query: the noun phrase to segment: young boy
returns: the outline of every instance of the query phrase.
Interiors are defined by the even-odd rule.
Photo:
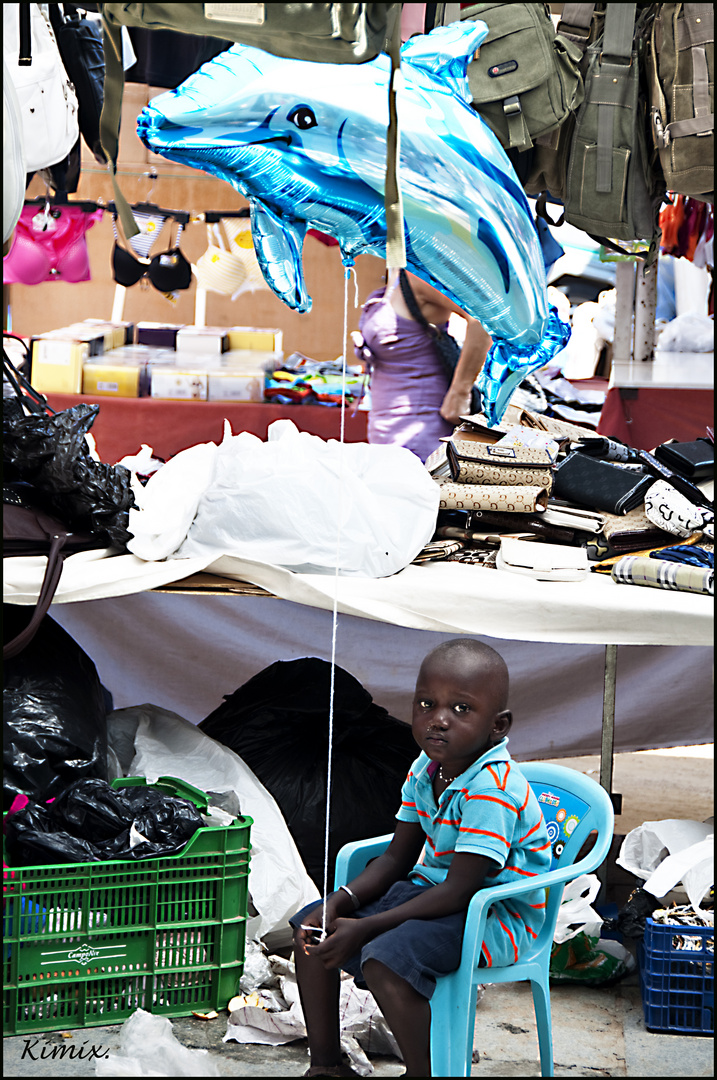
[[[421,750],[404,783],[395,832],[387,850],[346,886],[329,895],[326,904],[326,940],[312,944],[309,927],[322,927],[323,903],[305,908],[293,917],[296,969],[312,1064],[305,1076],[352,1076],[353,1071],[341,1058],[338,1008],[340,968],[352,973],[358,985],[370,988],[398,1043],[409,1077],[430,1076],[430,1000],[438,977],[458,968],[467,906],[477,889],[544,872],[550,866],[550,848],[544,821],[535,796],[506,748],[512,717],[508,704],[508,672],[504,660],[489,646],[469,638],[447,641],[425,656],[418,675],[412,710],[412,733]],[[480,964],[488,966],[513,962],[535,937],[544,920],[545,892],[538,890],[490,907]]]

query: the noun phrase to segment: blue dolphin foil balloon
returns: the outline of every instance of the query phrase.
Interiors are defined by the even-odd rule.
[[[283,59],[249,46],[235,45],[202,67],[177,89],[155,98],[138,116],[138,134],[149,150],[224,179],[249,200],[256,255],[268,285],[290,308],[307,312],[311,306],[303,275],[302,248],[307,227],[315,228],[338,239],[346,266],[363,253],[386,257],[386,226],[384,199],[390,60],[385,54],[361,65],[338,65]],[[529,372],[546,363],[568,341],[569,329],[548,306],[544,265],[535,225],[523,190],[500,143],[472,107],[466,68],[488,31],[485,23],[468,21],[446,25],[402,45],[397,105],[400,129],[399,180],[402,194],[408,267],[480,321],[495,339],[478,383],[489,422],[498,423],[513,391]]]

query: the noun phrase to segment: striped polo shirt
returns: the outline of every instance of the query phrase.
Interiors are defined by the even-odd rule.
[[[485,855],[499,864],[500,870],[486,878],[486,886],[516,881],[516,876],[534,876],[550,869],[551,853],[545,822],[535,794],[507,750],[507,736],[451,782],[436,805],[432,783],[437,766],[422,752],[412,765],[403,787],[401,807],[396,815],[399,820],[420,823],[426,835],[426,842],[420,859],[408,877],[417,884],[435,885],[444,881],[455,851]],[[545,918],[545,889],[539,889],[491,906],[482,950],[485,966],[497,966],[513,963],[536,936]]]

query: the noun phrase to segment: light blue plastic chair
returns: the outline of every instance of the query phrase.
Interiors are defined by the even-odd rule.
[[[471,1071],[477,992],[477,985],[530,980],[536,1017],[542,1076],[554,1076],[549,981],[549,965],[558,911],[565,883],[598,868],[607,856],[613,836],[614,814],[609,795],[600,785],[583,774],[566,767],[535,762],[519,765],[534,791],[545,816],[553,852],[551,869],[540,876],[477,891],[469,905],[460,966],[456,971],[439,979],[431,1003],[431,1057],[433,1077],[470,1077]],[[545,922],[535,942],[516,964],[503,967],[479,967],[486,917],[492,902],[544,886],[548,888]],[[370,860],[383,852],[391,839],[391,834],[345,845],[336,858],[335,889],[357,876]],[[591,832],[597,836],[589,852],[576,861]]]

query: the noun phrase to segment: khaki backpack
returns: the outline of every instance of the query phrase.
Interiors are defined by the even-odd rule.
[[[668,190],[708,202],[714,203],[714,6],[706,3],[662,3],[652,29],[649,63],[652,132]]]
[[[461,20],[481,20],[488,26],[489,32],[468,72],[473,107],[489,125],[505,149],[524,151],[530,149],[536,140],[559,128],[582,101],[582,81],[579,70],[582,52],[567,39],[556,33],[550,15],[550,5],[545,3],[480,3],[463,7]]]

